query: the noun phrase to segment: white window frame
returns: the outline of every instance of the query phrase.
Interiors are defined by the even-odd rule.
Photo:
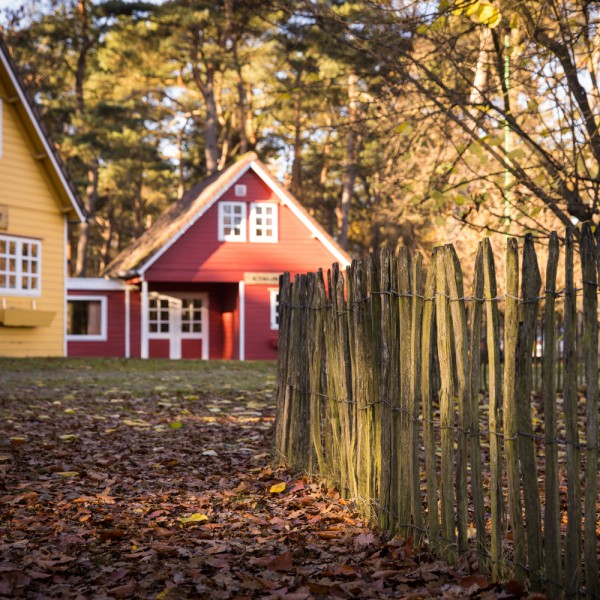
[[[14,273],[16,279],[17,287],[13,288],[5,287],[0,287],[0,295],[7,296],[18,296],[37,297],[41,296],[42,290],[42,241],[29,238],[0,234],[0,240],[8,244],[12,242],[16,243],[16,253],[15,258],[16,270],[13,272],[9,271],[7,263],[4,272],[7,276]],[[22,279],[23,273],[22,269],[23,253],[23,244],[28,244],[37,248],[37,255],[34,260],[30,255],[28,259],[37,263],[37,273],[35,274],[37,283],[37,287],[33,289],[22,289]],[[32,276],[31,272],[25,272],[25,275]],[[5,255],[8,261],[8,251]]]
[[[259,243],[278,243],[278,204],[274,202],[256,202],[250,204],[250,217],[249,221],[250,227],[250,234],[249,236],[250,242]],[[258,225],[257,220],[259,216],[257,213],[257,208],[268,208],[273,208],[273,213],[272,217],[273,221],[271,228],[273,233],[269,236],[258,236],[256,232],[259,227],[264,228],[265,224]],[[260,215],[264,218],[264,215]]]
[[[271,330],[279,330],[278,317],[278,306],[279,302],[278,299],[279,293],[279,289],[269,289],[270,297],[270,324]]]
[[[247,186],[244,184],[236,184],[234,188],[234,192],[236,197],[246,197],[247,195]]]
[[[247,204],[244,202],[233,202],[227,201],[218,203],[218,241],[246,242],[247,214]],[[240,235],[230,234],[225,234],[225,225],[224,220],[227,215],[226,213],[228,208],[232,209],[236,207],[241,207]]]
[[[108,337],[107,325],[108,319],[107,298],[106,296],[78,295],[67,295],[67,304],[72,301],[100,301],[101,326],[100,328],[101,334],[67,334],[66,337],[67,341],[107,341]]]
[[[201,301],[200,316],[200,321],[202,328],[201,332],[183,332],[184,310],[182,305],[181,334],[182,339],[204,339],[205,330],[207,326],[208,313],[207,308],[207,296],[205,293],[193,294],[176,294],[182,301],[199,300]]]
[[[148,320],[148,339],[171,339],[172,329],[172,310],[167,297],[154,293],[150,293],[148,300],[147,318]],[[155,299],[157,302],[166,301],[167,305],[168,318],[167,316],[168,331],[164,332],[158,331],[154,332],[150,331],[150,326],[153,322],[150,317],[151,309],[151,303]],[[156,322],[160,325],[164,321],[159,318]],[[157,310],[158,313],[165,309],[159,306]]]

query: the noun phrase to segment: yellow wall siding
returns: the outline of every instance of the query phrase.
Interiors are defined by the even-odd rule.
[[[4,101],[2,108],[2,157],[0,161],[0,204],[8,206],[8,230],[0,230],[0,234],[19,236],[41,240],[41,295],[33,298],[39,310],[55,311],[56,315],[50,327],[22,328],[0,327],[0,356],[55,356],[64,354],[64,287],[65,243],[64,234],[65,218],[60,211],[58,196],[41,164],[34,156],[34,150],[12,105]],[[32,297],[4,295],[0,291],[0,297],[5,299],[7,307],[30,308],[32,304]],[[4,91],[0,85],[0,94],[5,98]]]

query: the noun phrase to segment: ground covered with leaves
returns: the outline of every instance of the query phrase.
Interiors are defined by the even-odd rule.
[[[510,592],[492,585],[482,576],[469,573],[469,564],[452,568],[413,548],[412,542],[383,535],[367,527],[346,502],[326,486],[272,466],[270,451],[274,413],[275,365],[267,363],[18,360],[0,359],[0,597],[47,598],[288,598],[352,598],[511,597]]]

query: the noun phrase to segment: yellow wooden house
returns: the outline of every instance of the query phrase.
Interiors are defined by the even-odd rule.
[[[65,325],[66,311],[67,247],[67,224],[69,220],[84,221],[84,210],[65,169],[37,114],[35,107],[20,81],[8,50],[0,39],[0,356],[66,356]]]

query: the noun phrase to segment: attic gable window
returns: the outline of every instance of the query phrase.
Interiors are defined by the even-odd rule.
[[[218,241],[246,241],[246,202],[219,202],[219,220]]]
[[[278,238],[278,219],[277,204],[273,203],[252,203],[250,206],[250,242],[277,242]]]
[[[41,241],[12,236],[0,235],[0,293],[7,295],[40,296],[41,291]]]

